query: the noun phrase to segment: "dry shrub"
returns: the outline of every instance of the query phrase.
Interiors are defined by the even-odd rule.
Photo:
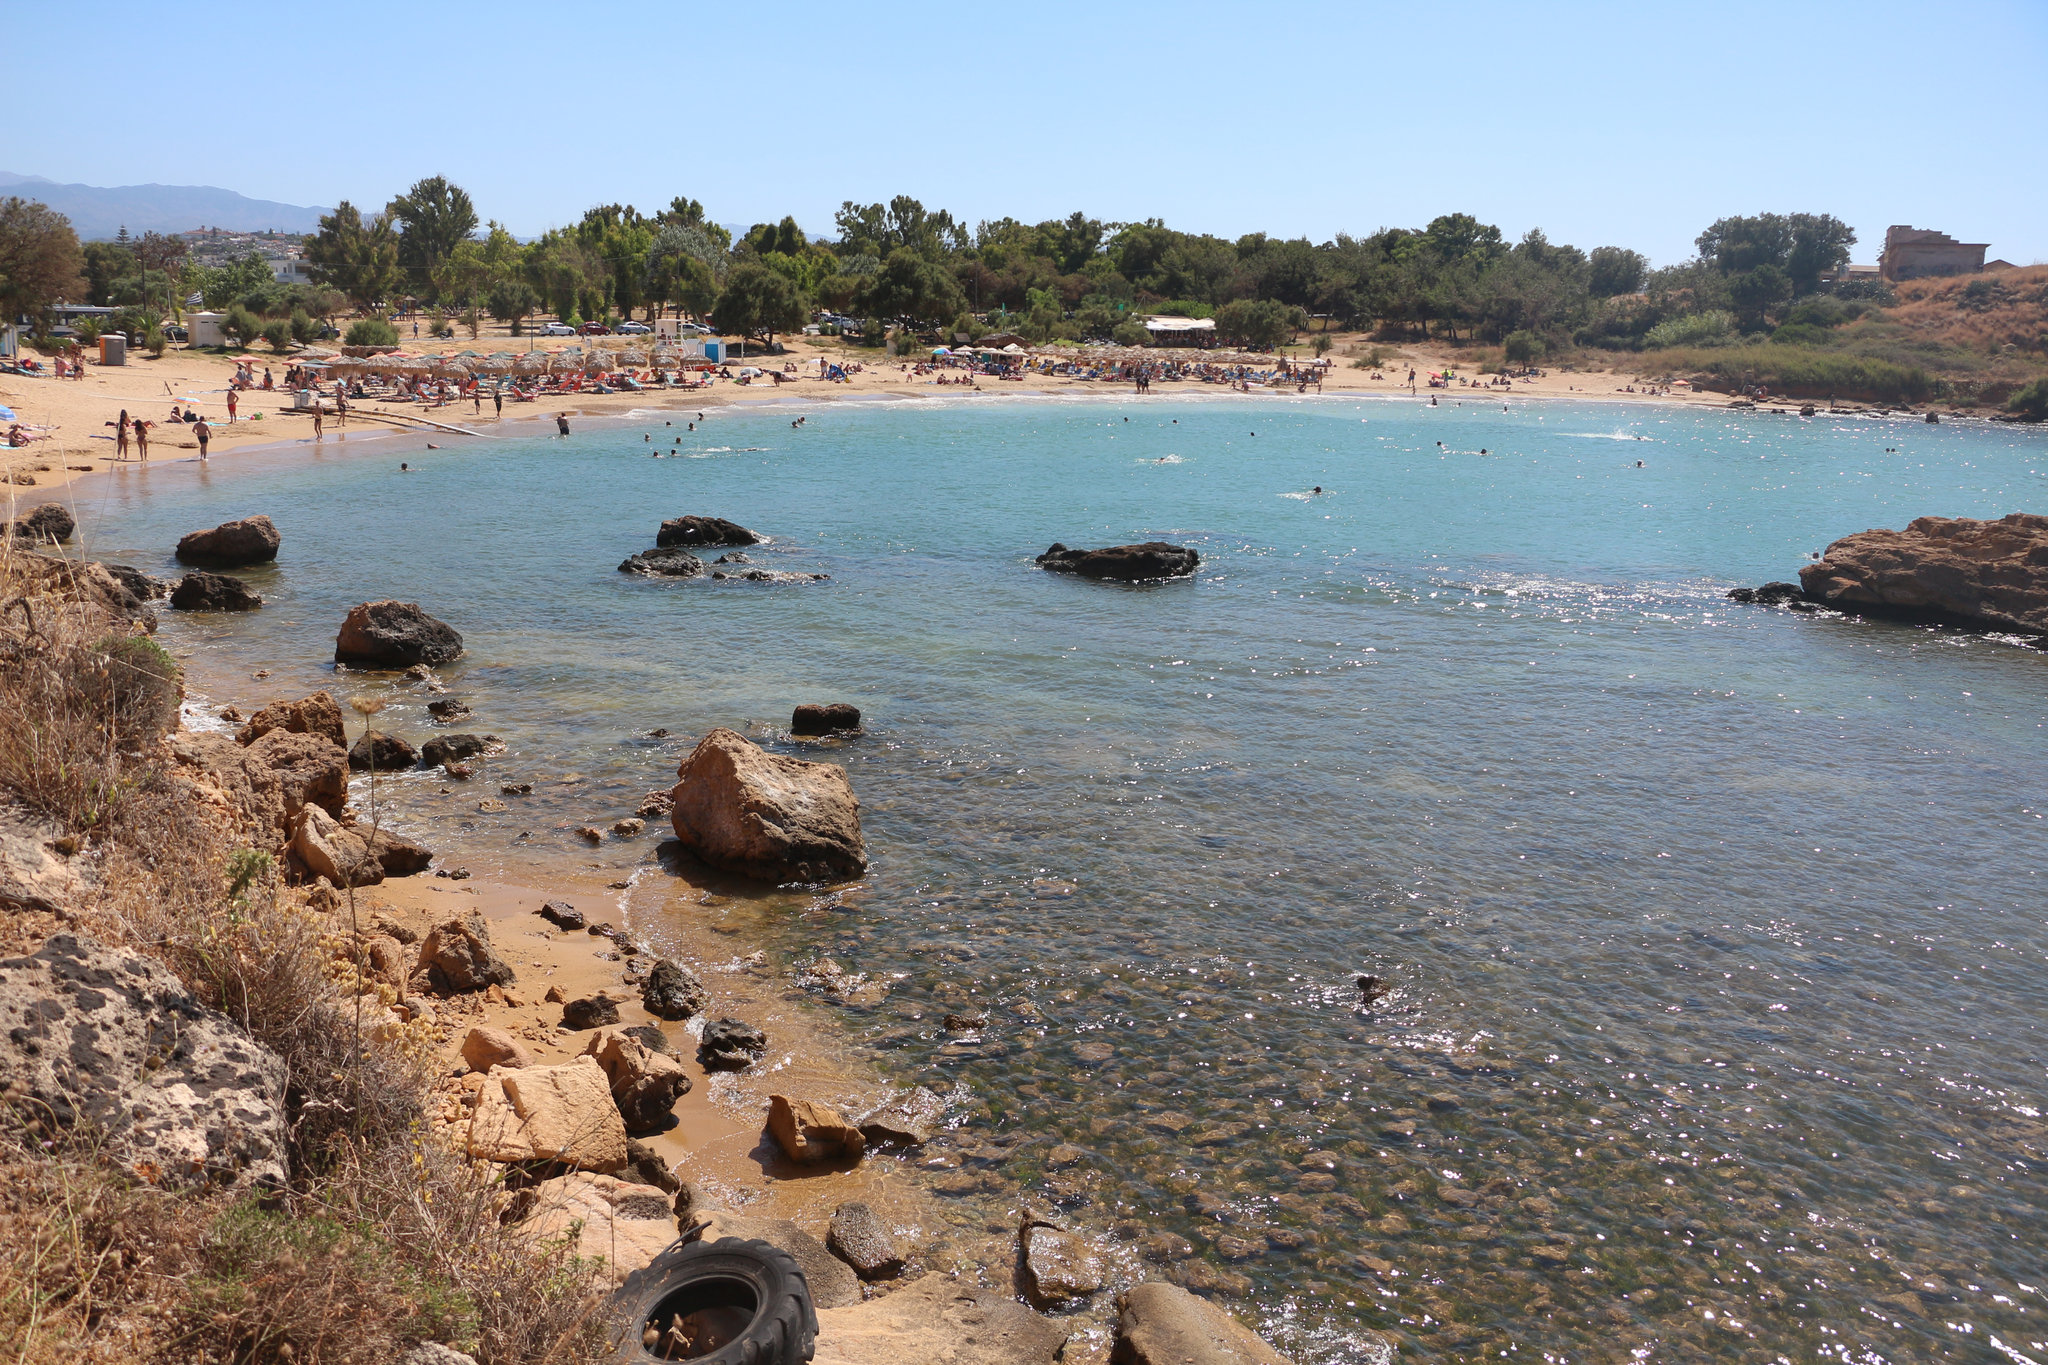
[[[1898,303],[1885,313],[1920,336],[1975,351],[1992,352],[2008,346],[2038,354],[2048,350],[2048,266],[2034,266],[2014,270],[1916,280],[1896,285]]]

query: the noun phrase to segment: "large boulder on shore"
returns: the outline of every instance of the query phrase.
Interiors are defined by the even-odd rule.
[[[398,669],[420,664],[434,666],[451,662],[463,655],[463,638],[454,628],[428,615],[415,603],[386,600],[359,604],[350,610],[336,638],[335,662]]]
[[[651,1263],[677,1240],[678,1222],[667,1196],[655,1187],[610,1175],[575,1172],[542,1182],[536,1189],[536,1199],[522,1226],[543,1242],[563,1242],[579,1257],[598,1264],[599,1271],[612,1285]]]
[[[340,706],[329,692],[321,691],[299,700],[275,702],[259,710],[236,734],[238,742],[247,745],[266,734],[280,730],[291,733],[316,735],[342,747],[348,745]]]
[[[224,523],[210,530],[190,532],[179,540],[175,553],[178,560],[185,563],[231,568],[275,561],[282,537],[268,516],[258,515]]]
[[[263,599],[242,580],[233,576],[205,571],[186,574],[169,593],[169,605],[177,611],[251,611],[262,607]]]
[[[214,788],[243,824],[247,837],[268,837],[281,844],[291,839],[300,811],[311,804],[338,818],[346,807],[348,776],[346,752],[323,736],[274,729],[242,747],[225,735],[179,732],[171,736],[172,754],[179,763],[197,770],[201,784]]]
[[[640,1038],[615,1027],[601,1027],[585,1045],[584,1055],[594,1057],[607,1076],[613,1097],[629,1133],[657,1132],[671,1126],[674,1103],[693,1088],[685,1066],[671,1055],[648,1047]]]
[[[1073,573],[1091,579],[1136,582],[1192,575],[1198,567],[1199,557],[1195,550],[1158,541],[1092,550],[1071,549],[1057,542],[1034,562],[1048,571]]]
[[[836,766],[769,754],[728,728],[712,730],[679,765],[670,819],[680,841],[703,861],[716,868],[771,882],[812,881],[862,876],[867,866],[856,798],[846,773]]]
[[[17,1118],[55,1138],[72,1133],[86,1135],[149,1183],[211,1183],[237,1190],[279,1186],[285,1178],[285,1064],[227,1017],[199,1003],[165,965],[130,950],[105,947],[88,938],[60,933],[27,956],[0,960],[0,1092]]]
[[[39,543],[61,543],[69,540],[76,529],[75,519],[67,508],[60,502],[50,502],[39,505],[9,524],[9,531],[13,536]]]
[[[318,806],[305,806],[294,822],[290,851],[309,874],[325,878],[336,887],[376,885],[389,877],[416,875],[431,866],[432,851],[381,830],[373,832],[359,824],[346,824]]]
[[[766,1120],[766,1129],[786,1154],[799,1164],[813,1164],[826,1161],[860,1157],[865,1149],[865,1139],[860,1129],[836,1110],[822,1103],[775,1094],[770,1096]]]
[[[657,531],[657,547],[746,545],[760,543],[762,538],[744,527],[723,518],[695,516],[684,516],[663,521]]]
[[[502,1163],[533,1161],[556,1162],[578,1169],[611,1174],[627,1166],[627,1136],[623,1120],[613,1101],[607,1077],[594,1058],[581,1055],[568,1065],[494,1071],[484,1079],[472,1117],[466,1146],[470,1156]]]
[[[2016,513],[1994,521],[1963,518],[1921,517],[1902,531],[1875,529],[1841,538],[1828,547],[1821,560],[1801,569],[1800,579],[1807,598],[1835,607],[1982,628],[2033,633],[2048,633],[2048,516]]]
[[[1149,1282],[1132,1287],[1120,1299],[1116,1342],[1110,1358],[1113,1365],[1290,1365],[1286,1358],[1224,1310],[1173,1284]]]
[[[434,926],[419,946],[418,968],[427,971],[430,984],[443,993],[452,994],[482,991],[492,985],[509,986],[517,980],[515,970],[493,951],[487,923],[480,914],[452,917]]]
[[[413,768],[419,761],[419,752],[407,741],[400,737],[370,729],[348,751],[348,766],[354,770],[373,770],[379,772],[397,772]]]

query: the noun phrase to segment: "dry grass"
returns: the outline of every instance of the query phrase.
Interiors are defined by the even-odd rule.
[[[360,939],[346,916],[313,913],[266,852],[243,847],[163,760],[164,695],[153,655],[130,653],[138,636],[80,575],[51,571],[47,561],[0,549],[0,786],[98,846],[97,892],[75,912],[77,929],[157,956],[202,1000],[236,1020],[286,1062],[289,1187],[261,1200],[148,1188],[97,1156],[87,1133],[55,1147],[0,1112],[0,1355],[15,1361],[389,1362],[422,1338],[450,1342],[489,1365],[535,1365],[600,1359],[592,1317],[602,1285],[589,1266],[498,1221],[504,1198],[494,1168],[459,1157],[430,1137],[424,1117],[429,1047],[419,1032],[371,1035],[362,1020],[387,1017],[392,987],[363,980]]]
[[[1920,337],[1956,347],[1988,354],[2012,350],[2033,353],[2037,359],[2048,355],[2048,265],[2013,270],[1906,282],[1896,286],[1898,304],[1886,310],[1887,316]],[[1855,326],[1847,330],[1853,339]]]

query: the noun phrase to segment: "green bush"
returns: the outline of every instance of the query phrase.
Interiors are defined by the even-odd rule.
[[[1653,349],[1728,344],[1735,340],[1734,320],[1729,313],[1719,310],[1709,311],[1668,319],[1650,328],[1644,338],[1645,347]]]
[[[1116,325],[1111,334],[1113,342],[1123,346],[1144,346],[1149,344],[1151,338],[1149,330],[1141,323],[1136,321],[1125,321]]]
[[[79,320],[77,324],[78,340],[81,345],[88,347],[96,345],[102,330],[100,320],[95,317],[87,317]]]
[[[310,315],[302,308],[292,310],[288,325],[291,338],[295,341],[302,343],[309,341],[313,335],[315,325]]]
[[[144,333],[143,346],[153,358],[161,358],[169,346],[168,337],[160,326],[152,326]]]
[[[1523,329],[1510,332],[1503,342],[1503,355],[1508,362],[1526,366],[1543,354],[1544,347],[1542,339],[1533,332]]]
[[[291,327],[288,320],[274,319],[267,322],[262,329],[262,337],[270,346],[274,352],[281,354],[287,350],[292,343]]]
[[[109,636],[97,641],[83,660],[77,680],[80,694],[93,713],[122,747],[158,738],[176,723],[182,692],[180,668],[168,653],[151,639],[138,636]]]
[[[1762,383],[1774,393],[1789,397],[1838,397],[1889,403],[1922,402],[1934,393],[1934,381],[1924,368],[1869,357],[1791,345],[1766,344],[1646,353],[1641,363],[1646,372],[1703,375],[1732,388],[1747,383]]]
[[[362,318],[351,324],[344,338],[345,344],[355,346],[385,346],[398,344],[398,332],[389,322],[381,318]]]
[[[2030,422],[2048,420],[2048,378],[2037,378],[2014,393],[2007,401],[2007,410]]]
[[[259,318],[238,302],[229,308],[220,322],[220,329],[237,347],[245,348],[262,333],[263,324]]]

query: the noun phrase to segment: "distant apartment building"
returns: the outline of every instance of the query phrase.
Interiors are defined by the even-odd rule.
[[[1988,243],[1961,243],[1944,233],[1894,224],[1887,231],[1879,268],[1886,281],[1897,282],[1927,277],[1975,273],[1984,269]]]

